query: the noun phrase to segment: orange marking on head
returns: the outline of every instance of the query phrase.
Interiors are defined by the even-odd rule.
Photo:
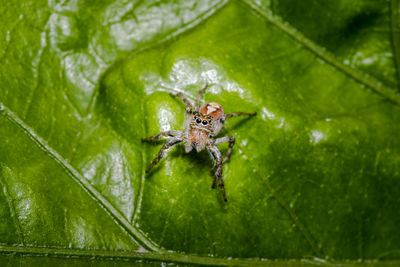
[[[222,107],[220,104],[213,102],[203,105],[200,109],[200,113],[210,116],[214,119],[216,119],[221,118],[224,114],[224,112]]]

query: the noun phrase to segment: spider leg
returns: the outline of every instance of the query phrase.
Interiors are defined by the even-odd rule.
[[[172,130],[168,131],[165,131],[158,134],[157,135],[144,138],[141,139],[142,142],[145,142],[157,140],[161,139],[161,137],[166,137],[168,136],[173,137],[178,136],[182,134],[180,131]]]
[[[186,106],[186,111],[187,113],[191,113],[193,109],[193,107],[189,100],[180,92],[176,94],[172,94],[171,92],[171,95],[175,97],[179,97],[184,103]]]
[[[209,84],[206,84],[203,88],[198,91],[197,97],[195,103],[195,111],[199,111],[199,104],[201,96],[205,90],[209,87]]]
[[[225,157],[222,162],[222,164],[226,163],[230,158],[232,151],[232,149],[235,143],[235,138],[232,136],[227,136],[225,137],[219,138],[215,140],[215,145],[223,144],[225,143],[229,143],[228,149],[226,153]]]
[[[221,154],[217,147],[215,145],[211,145],[207,147],[209,151],[215,160],[216,164],[215,168],[213,169],[214,173],[214,178],[212,186],[212,188],[215,188],[217,181],[218,181],[224,200],[225,201],[227,201],[225,189],[224,184],[224,182],[222,178],[222,159]]]
[[[173,146],[183,141],[184,140],[180,137],[173,137],[164,144],[161,148],[158,154],[154,159],[146,170],[146,173],[148,173],[165,155],[164,151]]]
[[[225,119],[226,119],[230,118],[244,115],[253,116],[257,114],[256,112],[249,113],[247,112],[234,112],[236,113],[225,114]]]

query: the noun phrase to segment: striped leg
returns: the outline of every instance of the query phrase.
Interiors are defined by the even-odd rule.
[[[198,113],[199,109],[199,104],[201,96],[205,90],[209,87],[209,84],[206,84],[203,88],[198,91],[197,97],[195,103],[195,111],[197,111]]]
[[[164,144],[161,148],[157,156],[152,162],[146,170],[146,174],[147,173],[165,156],[165,152],[164,151],[173,146],[183,141],[184,140],[179,137],[173,137]]]
[[[232,136],[227,136],[225,137],[224,137],[216,139],[215,144],[216,145],[227,143],[229,143],[229,146],[226,154],[224,160],[223,158],[222,164],[226,163],[230,158],[232,151],[232,149],[235,143],[235,138]]]
[[[180,92],[176,94],[173,94],[171,93],[172,96],[180,98],[184,103],[186,106],[186,111],[189,113],[191,113],[193,109],[193,107],[189,100]]]
[[[214,145],[212,145],[207,147],[209,151],[215,160],[216,164],[215,168],[213,169],[214,171],[214,178],[212,186],[212,188],[215,188],[216,184],[217,180],[220,188],[225,202],[227,201],[225,189],[224,184],[224,182],[222,178],[222,159],[221,154],[217,147]]]
[[[143,142],[147,142],[161,139],[162,137],[166,137],[168,136],[173,137],[178,136],[182,134],[182,132],[174,130],[170,130],[172,131],[168,131],[162,132],[154,136],[143,138],[140,140]]]

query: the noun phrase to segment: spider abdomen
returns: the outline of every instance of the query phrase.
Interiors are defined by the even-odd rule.
[[[224,114],[224,111],[221,105],[215,102],[211,102],[204,105],[200,108],[200,113],[207,115],[212,117],[213,120],[216,120],[222,118]]]

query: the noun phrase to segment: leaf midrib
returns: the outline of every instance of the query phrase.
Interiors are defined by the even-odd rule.
[[[171,252],[165,254],[150,252],[146,253],[127,251],[82,250],[76,249],[51,248],[33,247],[27,247],[0,245],[0,255],[18,255],[22,257],[41,257],[62,258],[89,259],[93,261],[98,260],[111,260],[136,261],[134,260],[149,262],[166,262],[178,264],[190,264],[206,266],[241,266],[245,267],[252,266],[337,266],[376,266],[377,262],[375,260],[369,261],[350,261],[346,260],[330,262],[326,260],[318,258],[302,259],[289,260],[281,259],[274,260],[260,259],[245,259],[237,258],[231,259],[215,257],[207,257],[194,255],[190,255]],[[380,261],[378,266],[398,266],[400,261]]]
[[[390,8],[391,10],[391,30],[390,28],[391,34],[392,43],[393,55],[393,59],[396,70],[396,71],[397,77],[396,75],[397,87],[398,91],[400,91],[400,33],[398,32],[399,28],[398,23],[399,23],[398,18],[399,0],[391,0]]]
[[[139,230],[132,226],[126,218],[104,197],[101,194],[97,189],[74,168],[59,154],[55,151],[38,135],[16,115],[3,104],[0,101],[0,114],[20,129],[43,151],[50,157],[57,162],[58,165],[62,167],[67,174],[76,182],[108,213],[133,237],[142,245],[146,248],[156,252],[160,252],[163,250],[160,249],[143,235]]]
[[[0,176],[0,186],[4,187],[3,188],[3,193],[7,201],[8,207],[9,207],[9,211],[16,229],[19,241],[22,245],[25,245],[23,233],[21,227],[21,225],[16,215],[16,213],[14,205],[12,200],[8,192],[8,188],[7,185],[2,176]],[[0,167],[2,167],[1,164]]]

